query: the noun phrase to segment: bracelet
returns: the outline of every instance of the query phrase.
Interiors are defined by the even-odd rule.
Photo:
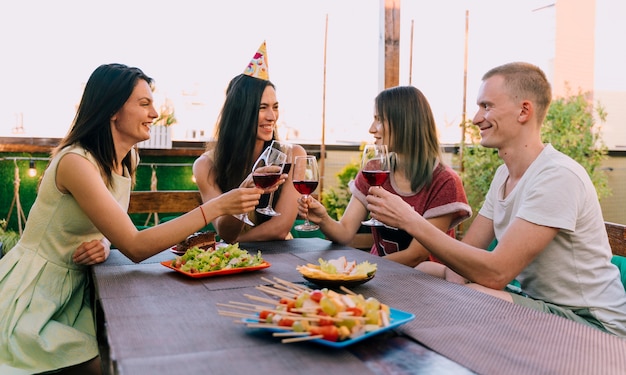
[[[204,211],[202,205],[199,206],[199,207],[203,217],[204,218],[205,226],[209,225],[208,224]]]

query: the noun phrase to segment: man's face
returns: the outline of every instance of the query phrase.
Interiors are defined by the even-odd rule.
[[[492,76],[481,83],[477,99],[478,110],[473,119],[473,123],[480,128],[481,142],[482,146],[494,148],[501,148],[516,135],[513,133],[517,128],[514,126],[520,113],[519,108],[511,98],[504,84],[504,80],[502,76]]]

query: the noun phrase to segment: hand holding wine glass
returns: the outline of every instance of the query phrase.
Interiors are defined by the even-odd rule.
[[[319,174],[317,161],[315,156],[306,155],[308,156],[299,156],[295,158],[293,168],[293,184],[295,189],[303,195],[303,199],[307,199],[310,194],[317,188],[319,181]],[[310,222],[306,216],[303,224],[295,226],[295,229],[299,231],[313,231],[319,229],[319,226]]]
[[[386,145],[369,144],[365,146],[362,157],[361,166],[361,172],[371,186],[381,186],[389,178],[390,170],[390,161],[388,151]],[[384,224],[373,218],[362,222],[363,225],[372,226],[383,226]]]
[[[287,155],[275,148],[271,147],[267,147],[261,154],[256,161],[252,169],[252,176],[255,186],[263,189],[267,189],[276,184],[279,180],[283,172],[283,168]],[[247,213],[236,216],[250,226],[254,226]]]
[[[283,173],[288,174],[291,168],[292,163],[293,145],[289,143],[281,141],[273,140],[269,147],[276,149],[280,151],[286,155],[286,159],[284,164]],[[257,208],[256,211],[262,214],[269,216],[277,216],[281,214],[273,209],[273,204],[274,190],[270,194],[268,204],[265,208]]]

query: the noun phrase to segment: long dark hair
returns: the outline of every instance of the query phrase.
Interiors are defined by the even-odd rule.
[[[67,135],[63,138],[58,146],[53,150],[52,155],[56,155],[59,151],[67,146],[77,144],[93,155],[103,173],[107,185],[112,186],[112,169],[118,161],[116,155],[111,129],[110,120],[113,115],[119,111],[131,95],[138,81],[143,78],[152,88],[153,80],[136,67],[131,67],[121,64],[114,63],[99,66],[91,75],[86,85],[73,123]],[[133,148],[121,162],[127,168],[133,178],[135,174],[136,162]]]
[[[271,82],[241,74],[232,79],[227,88],[225,101],[220,114],[216,129],[216,141],[214,149],[214,169],[216,173],[216,183],[224,193],[240,185],[251,169],[254,162],[254,148],[258,127],[259,110],[262,96],[266,86],[276,87]],[[264,147],[270,146],[268,141]]]
[[[432,181],[434,169],[438,160],[441,164],[441,153],[435,121],[431,108],[424,94],[414,86],[399,86],[384,90],[378,94],[375,100],[375,104],[381,123],[386,120],[389,125],[389,150],[395,152],[405,171],[406,178],[411,181],[411,191],[417,191],[424,186],[428,186]]]

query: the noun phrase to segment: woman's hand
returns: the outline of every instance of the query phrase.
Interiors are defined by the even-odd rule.
[[[310,196],[306,197],[302,196],[298,199],[298,212],[301,217],[308,217],[309,221],[318,224],[327,216],[327,212],[325,207],[317,200]]]
[[[243,188],[231,189],[229,192],[224,193],[208,202],[216,205],[217,209],[216,213],[220,213],[216,216],[227,215],[236,215],[251,211],[259,204],[259,199],[264,190],[256,187],[250,188]],[[209,209],[206,214],[213,216],[209,213],[214,211],[207,207]]]
[[[287,180],[289,174],[283,173],[275,184],[263,190],[263,194],[267,194],[271,193],[275,191]],[[242,188],[249,188],[256,187],[253,178],[253,173],[250,173],[241,183],[239,187]],[[257,169],[254,173],[271,173],[276,171],[277,166],[266,166],[268,167],[262,167]]]
[[[104,262],[108,257],[110,253],[110,243],[105,237],[101,240],[94,240],[87,242],[83,242],[74,253],[72,258],[74,263],[82,265],[92,265]]]

